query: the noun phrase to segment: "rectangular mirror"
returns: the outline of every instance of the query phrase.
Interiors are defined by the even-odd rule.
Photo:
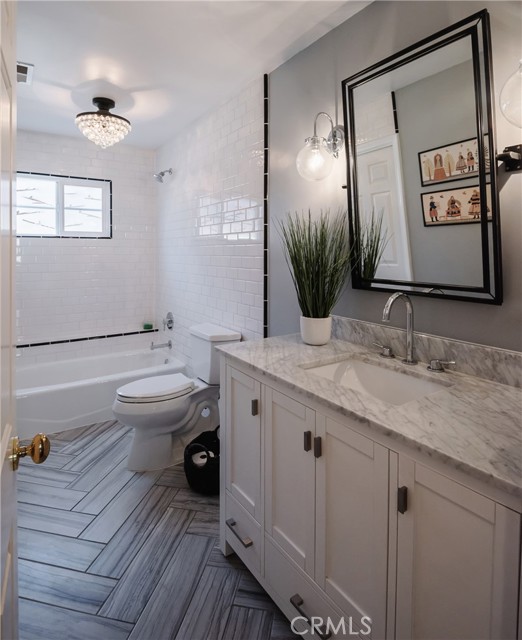
[[[353,259],[352,287],[362,289],[404,291],[413,294],[498,304],[502,303],[501,257],[493,118],[489,16],[484,10],[422,41],[343,81],[343,108],[347,135],[348,199],[351,233],[359,245],[359,257],[366,254],[370,224],[382,221],[381,236],[384,248],[377,265]]]

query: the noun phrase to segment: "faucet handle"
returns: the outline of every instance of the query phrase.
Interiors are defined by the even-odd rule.
[[[373,342],[372,344],[380,348],[381,349],[381,353],[379,355],[384,358],[394,358],[395,356],[393,352],[391,347],[383,345],[377,342]]]
[[[453,361],[444,361],[437,359],[432,359],[427,367],[428,370],[435,372],[444,372],[445,370],[443,366],[444,365],[452,365],[456,364],[456,362],[452,360]]]

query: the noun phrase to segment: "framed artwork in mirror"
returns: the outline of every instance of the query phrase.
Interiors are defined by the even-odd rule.
[[[424,227],[430,227],[461,224],[480,223],[482,207],[481,206],[479,184],[466,187],[428,192],[421,194]],[[491,221],[491,198],[490,189],[487,189],[487,199],[486,210],[488,221]]]
[[[421,187],[478,176],[478,159],[477,138],[472,138],[467,140],[456,142],[420,152],[418,156],[421,181]]]
[[[352,288],[375,291],[403,291],[409,294],[492,304],[502,304],[502,264],[496,163],[491,161],[496,155],[493,103],[491,41],[488,11],[484,9],[348,77],[342,84],[343,109],[346,134],[348,211],[351,234],[359,242],[352,266]],[[373,213],[382,218],[382,234],[389,240],[372,279],[364,278],[364,266],[356,256],[365,254],[363,230]],[[436,233],[428,227],[439,227]]]

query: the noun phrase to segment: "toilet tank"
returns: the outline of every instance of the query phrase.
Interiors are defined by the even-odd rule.
[[[214,349],[218,345],[235,341],[240,341],[241,337],[241,333],[210,323],[205,323],[191,326],[189,330],[191,337],[192,366],[194,371],[194,375],[208,384],[219,384],[220,369],[219,362],[219,353]]]

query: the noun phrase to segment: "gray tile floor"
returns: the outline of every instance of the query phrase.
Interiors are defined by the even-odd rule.
[[[19,558],[20,640],[280,640],[294,637],[287,621],[237,557],[224,558],[217,547],[219,507],[217,498],[202,496],[190,491],[181,466],[158,472],[132,473],[124,466],[132,432],[114,420],[50,436],[53,450],[44,465],[38,466],[24,458],[19,468]]]

